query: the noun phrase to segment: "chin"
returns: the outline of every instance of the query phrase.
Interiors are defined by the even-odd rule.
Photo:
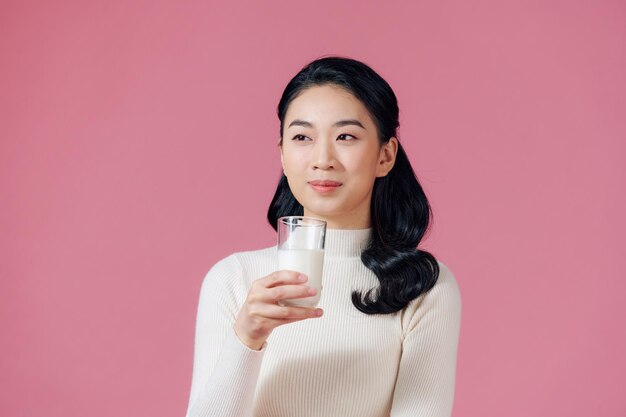
[[[307,210],[306,210],[309,216],[322,219],[326,219],[343,216],[341,215],[346,212],[340,209],[325,207],[314,207],[308,206]]]

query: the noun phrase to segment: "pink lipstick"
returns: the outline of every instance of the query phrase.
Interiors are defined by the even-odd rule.
[[[333,191],[340,187],[343,184],[340,182],[329,180],[313,180],[308,182],[315,191],[325,194]]]

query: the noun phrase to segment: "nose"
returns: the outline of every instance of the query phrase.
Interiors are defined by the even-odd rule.
[[[334,168],[336,162],[334,156],[334,152],[331,145],[324,141],[319,141],[315,146],[315,150],[312,161],[313,161],[313,169],[317,169],[326,170]]]

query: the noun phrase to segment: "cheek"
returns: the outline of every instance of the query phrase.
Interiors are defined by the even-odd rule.
[[[344,166],[348,172],[350,172],[354,175],[358,176],[361,181],[369,181],[369,177],[375,176],[378,162],[378,155],[364,150],[364,151],[355,153],[344,159]]]
[[[283,165],[287,175],[298,175],[298,171],[301,171],[304,165],[304,161],[301,155],[297,153],[288,151],[282,153],[282,159]]]

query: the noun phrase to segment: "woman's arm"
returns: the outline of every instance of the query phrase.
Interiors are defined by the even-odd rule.
[[[310,318],[321,317],[322,310],[318,309],[277,305],[282,300],[315,295],[316,289],[306,286],[306,278],[293,271],[279,271],[253,281],[249,288],[244,280],[242,267],[234,254],[216,264],[208,273],[202,285],[197,315],[192,384],[187,417],[252,416],[254,395],[259,373],[266,339],[275,327]]]
[[[455,278],[446,266],[440,263],[440,275],[436,284],[423,298],[420,303],[418,299],[403,319],[405,331],[402,354],[394,395],[391,414],[392,417],[448,417],[452,415],[455,387],[457,350],[460,331],[461,311],[461,300],[459,288]]]
[[[187,413],[187,417],[214,416],[243,416],[252,415],[252,401],[264,349],[258,351],[250,349],[237,338],[233,329],[233,324],[239,309],[237,300],[239,292],[246,291],[243,287],[241,267],[235,256],[230,256],[217,263],[207,274],[202,284],[198,306],[195,336],[193,372],[190,398]]]

